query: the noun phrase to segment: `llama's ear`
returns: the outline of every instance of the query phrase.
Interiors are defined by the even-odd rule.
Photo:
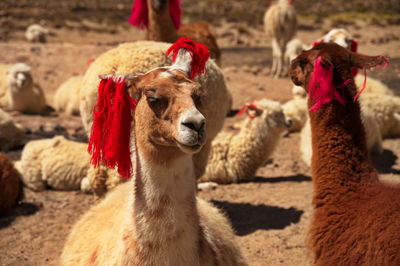
[[[364,55],[357,53],[352,52],[351,51],[350,56],[351,65],[354,67],[362,69],[368,69],[370,68],[379,66],[380,67],[385,68],[389,65],[389,61],[386,57],[382,56],[370,56]]]
[[[334,66],[333,65],[330,57],[331,56],[326,53],[321,53],[319,57],[316,59],[321,58],[318,60],[315,60],[314,65],[316,61],[318,61],[321,66],[327,69]]]
[[[138,84],[141,80],[144,75],[143,73],[137,73],[133,74],[130,74],[125,76],[125,80],[127,87],[128,92],[131,97],[137,99],[135,100],[139,100],[141,95],[141,89],[139,85],[138,87]]]

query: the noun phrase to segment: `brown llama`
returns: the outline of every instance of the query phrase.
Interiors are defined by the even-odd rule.
[[[310,50],[304,52],[293,61],[290,70],[290,76],[296,85],[303,86],[310,96],[308,102],[312,133],[312,159],[311,168],[314,185],[313,200],[314,210],[309,237],[314,265],[400,265],[400,187],[381,183],[376,170],[368,157],[365,133],[360,116],[360,105],[356,100],[358,95],[354,82],[351,67],[366,69],[384,64],[387,59],[381,56],[372,57],[351,52],[333,42],[328,44],[319,44]]]
[[[131,75],[125,76],[126,87],[130,95],[137,100],[133,120],[131,158],[135,158],[136,165],[130,181],[117,187],[99,204],[88,211],[75,225],[67,240],[61,258],[61,265],[129,265],[136,266],[165,265],[183,266],[190,265],[198,266],[219,265],[246,265],[239,249],[234,239],[234,235],[226,217],[210,204],[196,197],[196,184],[192,155],[200,150],[206,141],[206,121],[201,112],[202,108],[200,97],[204,92],[199,83],[192,80],[191,60],[195,61],[196,55],[190,56],[186,49],[180,48],[176,62],[172,66],[156,68],[144,74]],[[129,121],[123,120],[124,125],[131,125]],[[106,110],[99,107],[99,114]],[[118,171],[122,169],[122,164],[118,164]],[[129,148],[129,135],[127,146],[120,149]],[[96,128],[95,121],[91,129]],[[104,126],[111,128],[107,122]],[[94,132],[90,144],[94,138]]]
[[[204,44],[210,52],[211,58],[215,59],[217,64],[220,65],[221,55],[216,39],[210,30],[209,24],[205,21],[201,21],[184,24],[180,24],[181,16],[180,0],[134,0],[132,14],[128,21],[135,27],[141,27],[145,26],[147,29],[146,39],[149,40],[173,43],[182,37],[186,37],[196,42]]]

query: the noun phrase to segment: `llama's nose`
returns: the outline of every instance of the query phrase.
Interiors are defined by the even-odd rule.
[[[182,120],[181,123],[184,127],[194,131],[199,132],[204,131],[205,123],[205,117],[196,109],[191,109],[187,114]]]

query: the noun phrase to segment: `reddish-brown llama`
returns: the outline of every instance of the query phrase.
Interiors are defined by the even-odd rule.
[[[377,172],[368,157],[364,130],[360,117],[360,107],[358,102],[352,99],[357,93],[351,71],[351,67],[363,68],[367,69],[384,63],[384,58],[380,56],[371,57],[350,52],[335,44],[321,44],[308,51],[304,52],[291,63],[290,74],[293,82],[304,87],[307,92],[309,80],[314,68],[313,63],[318,57],[322,57],[322,65],[326,67],[333,66],[333,84],[342,94],[345,100],[344,106],[336,101],[332,101],[309,113],[312,131],[312,146],[313,152],[311,168],[314,185],[313,200],[314,212],[310,230],[309,242],[315,265],[400,265],[400,187],[389,186],[380,182]],[[309,98],[309,107],[315,105],[312,94]],[[341,86],[347,80],[351,80],[347,85]]]

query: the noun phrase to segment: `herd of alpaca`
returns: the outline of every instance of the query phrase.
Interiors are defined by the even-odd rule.
[[[31,67],[25,64],[0,65],[0,150],[23,148],[20,160],[15,162],[0,152],[0,216],[22,201],[23,185],[37,192],[48,188],[58,190],[81,190],[102,197],[101,201],[86,212],[72,228],[61,255],[61,265],[247,265],[228,218],[211,204],[197,197],[196,192],[200,185],[237,183],[254,178],[256,171],[266,163],[285,133],[300,131],[300,151],[302,159],[310,168],[314,187],[312,204],[314,208],[308,239],[314,265],[396,265],[400,257],[400,187],[382,183],[370,159],[371,154],[381,155],[383,138],[400,136],[400,99],[383,82],[365,76],[356,69],[366,70],[377,66],[384,67],[389,62],[382,56],[371,57],[357,53],[357,40],[345,29],[333,29],[310,46],[294,38],[298,24],[292,0],[278,0],[269,7],[264,17],[265,31],[272,39],[272,74],[275,78],[289,75],[294,84],[292,89],[293,99],[284,104],[264,98],[244,105],[238,113],[243,119],[226,130],[222,130],[226,117],[232,106],[232,98],[221,69],[221,52],[207,22],[181,24],[180,0],[135,0],[129,21],[133,26],[147,28],[147,40],[121,44],[94,59],[84,75],[71,77],[57,89],[54,99],[54,109],[48,105],[43,90],[34,81]],[[26,142],[23,127],[13,121],[12,116],[1,109],[29,114],[46,114],[54,112],[81,116],[90,144],[72,141],[60,136]],[[25,36],[29,42],[45,42],[49,31],[36,23],[27,28]]]

